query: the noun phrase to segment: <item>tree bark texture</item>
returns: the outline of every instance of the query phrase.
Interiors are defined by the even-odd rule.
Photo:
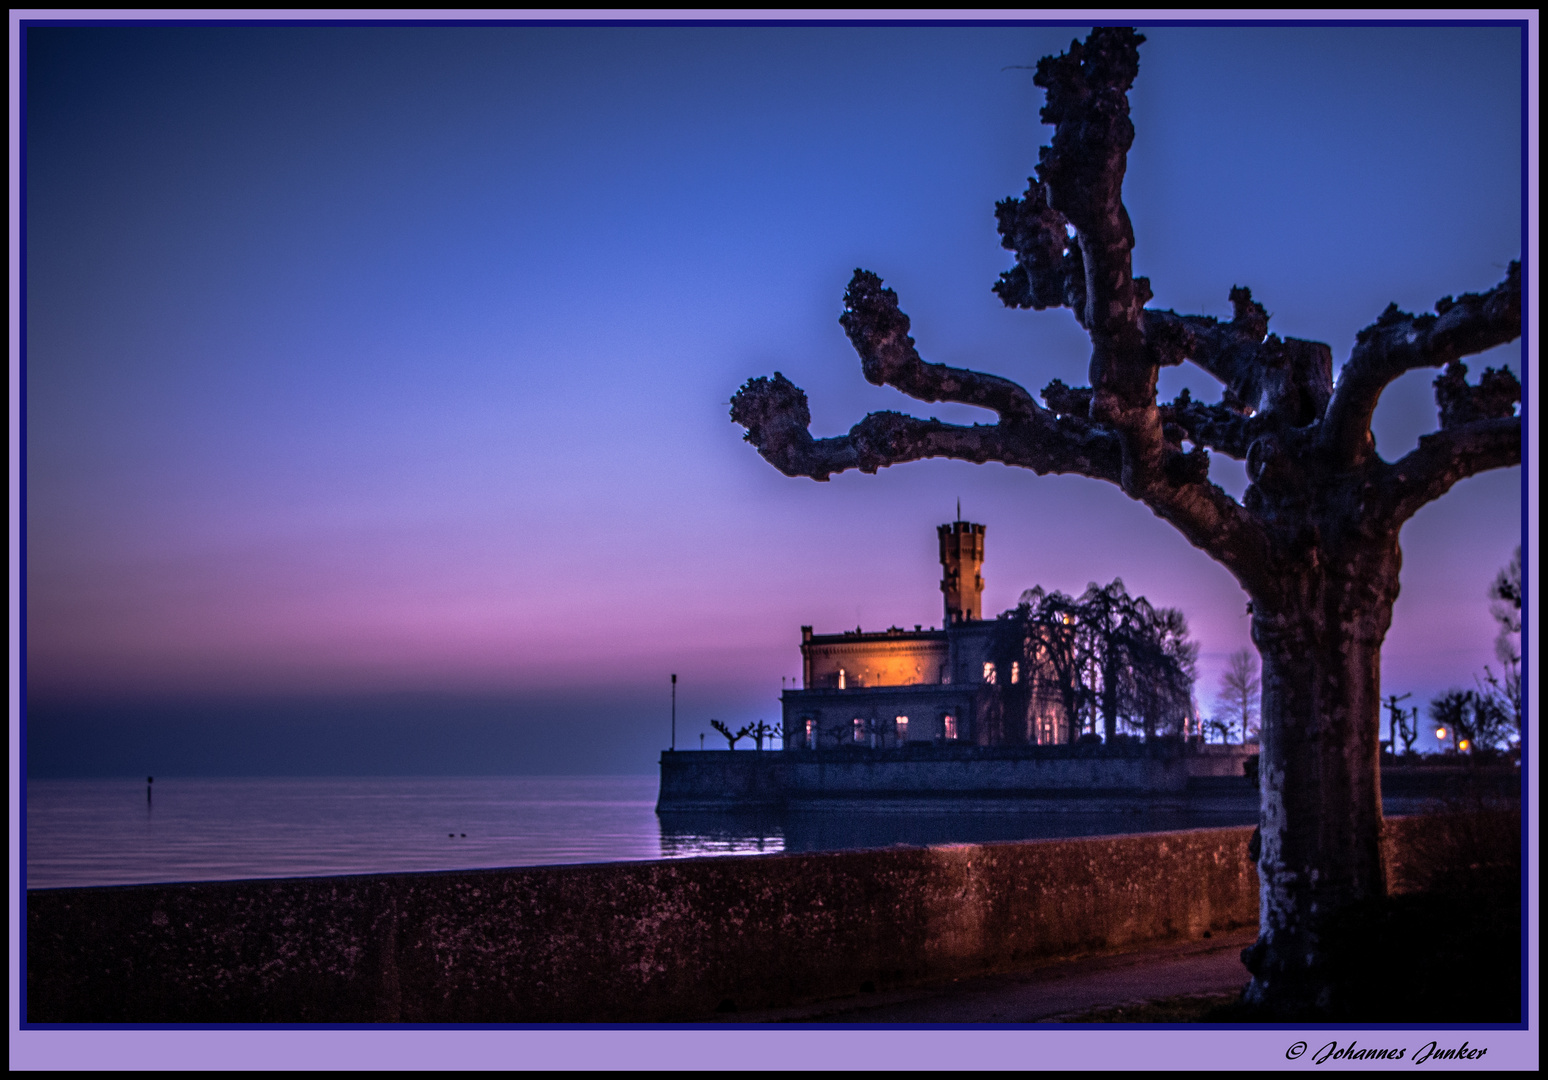
[[[1024,194],[995,207],[1003,244],[1016,259],[993,289],[1012,308],[1068,307],[1091,340],[1089,388],[1050,382],[1038,396],[1005,378],[924,361],[896,296],[875,273],[857,269],[849,284],[840,321],[870,382],[894,387],[919,400],[969,403],[998,413],[997,424],[962,426],[890,412],[873,413],[836,438],[813,438],[805,393],[781,375],[750,379],[731,400],[731,415],[761,454],[784,473],[824,480],[844,469],[867,471],[929,457],[1003,463],[1045,473],[1076,473],[1119,486],[1232,572],[1252,602],[1254,640],[1262,656],[1262,924],[1259,942],[1243,956],[1254,976],[1249,999],[1286,1015],[1337,1007],[1321,945],[1341,909],[1384,893],[1378,770],[1379,656],[1398,590],[1400,528],[1418,509],[1467,476],[1521,461],[1520,385],[1509,369],[1487,370],[1473,384],[1461,359],[1520,337],[1522,285],[1519,262],[1488,292],[1441,298],[1432,313],[1414,315],[1391,305],[1361,332],[1335,382],[1329,346],[1270,333],[1268,313],[1245,286],[1230,289],[1231,320],[1148,308],[1150,282],[1131,275],[1133,232],[1120,193],[1133,132],[1126,95],[1138,73],[1140,34],[1109,26],[1038,64],[1034,82],[1047,91],[1042,120],[1056,129]],[[1369,423],[1383,389],[1407,370],[1442,368],[1434,384],[1440,427],[1391,463],[1377,455]],[[1156,400],[1159,369],[1186,361],[1205,369],[1222,384],[1221,401]],[[1239,502],[1208,479],[1211,452],[1244,461],[1250,485]]]

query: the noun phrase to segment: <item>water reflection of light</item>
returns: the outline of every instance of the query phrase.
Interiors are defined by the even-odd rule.
[[[785,833],[778,816],[767,812],[670,811],[658,813],[662,858],[683,858],[704,856],[766,854],[785,851]]]
[[[781,853],[785,850],[783,836],[728,837],[682,834],[668,836],[664,834],[662,838],[662,858],[686,858],[706,856],[763,854]]]

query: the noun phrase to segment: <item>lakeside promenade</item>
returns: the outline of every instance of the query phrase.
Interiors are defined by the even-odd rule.
[[[1045,841],[501,870],[40,890],[27,893],[26,1011],[29,1022],[557,1023],[688,1022],[714,1014],[785,1008],[874,991],[893,991],[1031,970],[1075,956],[1137,952],[1168,943],[1208,942],[1257,925],[1258,881],[1248,850],[1250,827]],[[1392,819],[1385,839],[1390,875],[1399,890],[1423,885],[1425,867],[1452,864],[1463,850],[1475,861],[1482,842],[1519,848],[1519,814],[1505,812]]]

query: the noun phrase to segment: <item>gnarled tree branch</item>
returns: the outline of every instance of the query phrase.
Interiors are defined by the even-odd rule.
[[[1025,421],[1042,411],[1029,392],[1015,382],[1000,377],[922,361],[909,334],[910,320],[899,308],[894,290],[884,287],[878,275],[857,268],[846,290],[840,322],[861,360],[864,376],[872,384],[893,386],[908,395],[924,402],[945,401],[974,405],[993,410],[1003,419]]]
[[[1522,453],[1522,421],[1516,417],[1484,418],[1449,427],[1420,437],[1418,447],[1382,470],[1386,479],[1377,513],[1396,524],[1406,521],[1422,506],[1442,496],[1458,481],[1487,470],[1520,465]]]
[[[1047,207],[1074,227],[1084,272],[1084,306],[1078,318],[1092,338],[1091,380],[1095,419],[1107,421],[1123,411],[1153,403],[1155,373],[1142,348],[1141,309],[1151,293],[1147,283],[1136,283],[1132,276],[1133,230],[1121,197],[1127,152],[1134,138],[1127,94],[1138,72],[1138,45],[1145,39],[1131,28],[1096,28],[1084,43],[1073,41],[1067,53],[1040,60],[1033,82],[1047,91],[1041,119],[1056,128],[1050,145],[1042,148],[1036,177],[1044,189]],[[1033,230],[1034,237],[1044,237],[1054,218]],[[1033,246],[1025,262],[1035,265],[1042,257]],[[1132,427],[1136,417],[1118,421]]]
[[[1209,404],[1194,400],[1185,388],[1173,402],[1159,406],[1168,441],[1180,444],[1184,439],[1198,446],[1223,453],[1237,460],[1244,460],[1253,441],[1265,431],[1268,425],[1264,416],[1249,417],[1223,403]]]
[[[1227,324],[1210,317],[1147,309],[1143,314],[1147,348],[1157,366],[1175,365],[1187,358],[1224,383],[1223,405],[1244,415],[1273,413],[1289,426],[1305,426],[1321,417],[1332,391],[1331,350],[1322,343],[1292,338],[1282,339],[1268,332],[1268,314],[1245,287],[1235,287],[1229,292],[1235,315]]]
[[[805,393],[777,372],[772,380],[760,377],[749,380],[731,400],[731,418],[748,429],[744,438],[784,474],[826,480],[833,474],[853,467],[869,473],[891,465],[935,456],[982,463],[993,460],[1039,473],[1074,473],[1118,484],[1123,459],[1116,437],[1081,418],[1061,418],[1041,409],[1032,419],[988,425],[951,425],[935,419],[920,419],[889,411],[870,414],[843,436],[815,440],[809,432],[810,415]]]
[[[1007,307],[1042,309],[1060,306],[1070,307],[1080,325],[1085,326],[1085,269],[1079,244],[1074,238],[1074,229],[1063,215],[1049,207],[1043,184],[1031,177],[1023,199],[1008,198],[996,204],[995,213],[1003,247],[1017,254],[1016,266],[1002,274],[993,289]]]
[[[1444,366],[1455,360],[1514,340],[1521,333],[1521,295],[1520,262],[1512,262],[1504,280],[1486,293],[1468,293],[1454,300],[1447,296],[1436,304],[1436,313],[1416,316],[1390,305],[1377,321],[1359,332],[1351,357],[1340,373],[1338,385],[1327,411],[1321,442],[1342,462],[1350,465],[1364,460],[1375,452],[1369,424],[1381,393],[1390,382],[1411,369]]]

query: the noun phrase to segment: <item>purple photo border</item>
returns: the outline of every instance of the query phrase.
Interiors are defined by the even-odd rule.
[[[1524,974],[1528,1022],[1524,1030],[1229,1029],[1097,1027],[1054,1030],[1014,1028],[768,1028],[608,1027],[529,1029],[446,1028],[163,1028],[21,1029],[22,730],[20,717],[21,455],[20,37],[22,20],[121,21],[298,21],[295,14],[230,11],[10,11],[10,649],[9,1008],[11,1069],[232,1068],[756,1068],[1063,1069],[1264,1069],[1308,1066],[1327,1042],[1410,1048],[1406,1060],[1379,1065],[1411,1065],[1413,1050],[1435,1037],[1444,1047],[1466,1041],[1491,1051],[1478,1067],[1537,1069],[1538,942],[1538,749],[1529,734],[1538,711],[1537,610],[1528,602],[1523,637],[1528,723],[1522,739],[1527,769],[1524,896],[1527,927]],[[1522,260],[1527,272],[1527,331],[1522,340],[1526,451],[1522,479],[1526,591],[1529,598],[1539,570],[1537,489],[1532,479],[1539,459],[1539,425],[1533,401],[1540,341],[1538,315],[1538,11],[1375,11],[1299,13],[1146,11],[1139,23],[1314,21],[1320,22],[1519,21],[1525,25]],[[827,12],[821,20],[799,12],[625,11],[616,12],[526,11],[513,21],[658,20],[707,21],[1006,21],[1007,12]],[[496,21],[491,11],[305,11],[304,21]],[[1082,23],[1133,17],[1127,13],[1089,9],[1045,12],[1026,22]],[[1298,1043],[1310,1044],[1306,1057],[1291,1054]]]

